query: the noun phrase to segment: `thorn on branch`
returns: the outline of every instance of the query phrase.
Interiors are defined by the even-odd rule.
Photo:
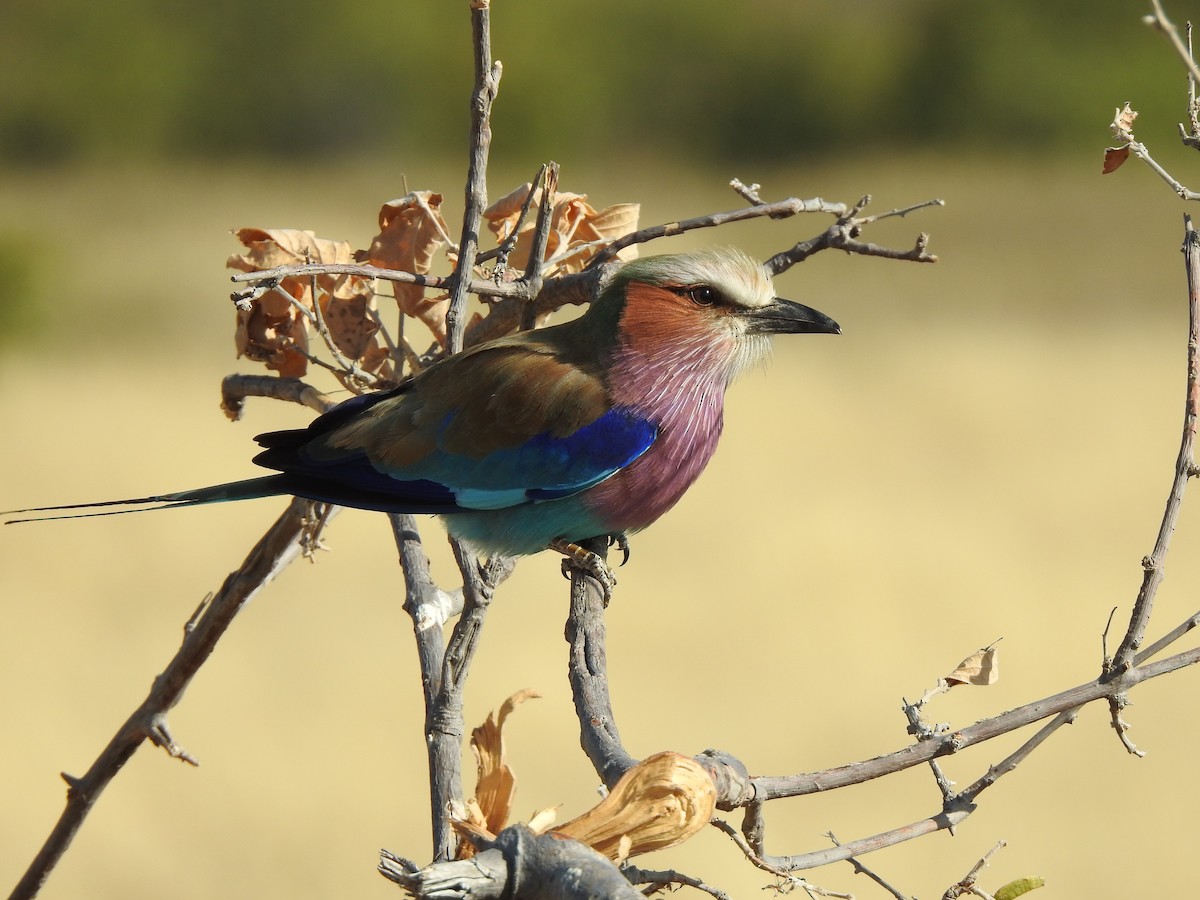
[[[184,748],[176,742],[170,733],[165,713],[160,713],[153,715],[148,726],[145,730],[146,737],[155,745],[165,750],[170,757],[177,759],[196,768],[200,765],[199,761]]]
[[[204,614],[210,607],[215,596],[210,590],[200,602],[185,624],[183,630],[185,640],[194,632],[200,620]]]
[[[1109,708],[1112,727],[1116,732],[1123,746],[1129,754],[1141,758],[1146,757],[1146,751],[1139,749],[1129,736],[1128,731],[1131,726],[1121,716],[1121,711],[1131,703],[1126,694],[1121,692],[1109,696]]]

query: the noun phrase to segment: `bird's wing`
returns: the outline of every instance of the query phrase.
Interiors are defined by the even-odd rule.
[[[512,341],[453,357],[390,392],[355,397],[314,421],[307,429],[261,435],[258,441],[267,448],[254,461],[306,481],[307,495],[337,503],[391,511],[444,512],[466,509],[496,509],[568,496],[601,482],[643,454],[657,437],[657,426],[629,410],[611,405],[602,378],[541,343]]]

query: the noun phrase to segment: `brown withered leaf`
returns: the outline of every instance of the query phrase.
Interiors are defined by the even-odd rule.
[[[272,291],[257,299],[249,310],[237,312],[235,339],[237,355],[264,363],[267,368],[277,372],[282,377],[301,378],[307,371],[307,318],[278,292]]]
[[[998,651],[994,645],[980,650],[960,662],[953,671],[945,676],[944,680],[951,686],[962,684],[981,685],[991,685],[998,681],[999,676],[998,665]]]
[[[1130,153],[1128,145],[1122,147],[1106,148],[1104,155],[1104,160],[1102,168],[1102,174],[1108,174],[1119,168],[1127,159]]]
[[[299,307],[280,294],[284,292],[305,308],[312,310],[311,278],[289,277],[281,280],[278,288],[253,301],[249,309],[238,310],[235,343],[238,355],[260,361],[283,377],[302,377],[307,370],[308,318]],[[241,228],[234,233],[248,251],[228,257],[227,267],[248,272],[308,262],[345,263],[354,261],[349,243],[319,238],[312,232],[292,229]],[[318,278],[319,288],[341,301],[362,300],[361,309],[364,314],[370,294],[370,280],[352,276],[323,275]],[[339,327],[350,344],[356,329],[349,321],[348,310],[338,310]],[[375,325],[368,316],[367,323]]]
[[[227,267],[248,272],[261,271],[279,266],[303,264],[307,262],[345,264],[354,262],[354,254],[349,242],[318,238],[312,231],[293,229],[275,229],[241,228],[233,233],[247,249],[247,253],[229,256]],[[321,289],[340,298],[371,294],[370,279],[347,275],[320,275],[317,280]],[[301,291],[291,289],[294,281],[307,294],[310,278],[304,276],[284,279],[285,290],[297,299],[301,299]]]
[[[498,244],[510,236],[518,220],[520,211],[532,186],[530,182],[526,182],[504,196],[494,201],[483,213],[490,229],[496,237]],[[541,188],[539,187],[532,202],[531,208],[535,209],[541,195]]]
[[[1123,107],[1115,110],[1114,120],[1110,125],[1110,130],[1115,137],[1128,141],[1133,140],[1132,126],[1138,115],[1137,111],[1132,109],[1129,102],[1126,102]]]
[[[586,194],[558,192],[553,195],[554,202],[545,258],[556,261],[544,274],[565,274],[581,271],[603,245],[587,246],[595,242],[612,240],[636,230],[641,205],[633,203],[617,204],[598,211],[588,204]],[[530,184],[526,183],[493,203],[483,214],[499,244],[511,235],[518,221],[521,208],[530,190]],[[522,270],[528,265],[531,240],[536,224],[536,215],[530,214],[522,224],[516,245],[509,259],[509,266]],[[636,245],[621,250],[619,257],[625,261],[636,257]],[[534,209],[541,201],[542,191],[540,187],[534,193]],[[578,248],[577,252],[568,252],[572,248]]]
[[[369,249],[358,254],[359,259],[380,267],[403,270],[422,276],[430,271],[436,252],[447,244],[447,228],[440,211],[443,195],[430,191],[414,191],[402,198],[384,203],[379,212],[379,232],[373,239]],[[445,343],[445,316],[448,300],[444,293],[429,298],[421,286],[392,282],[392,290],[401,311],[425,323],[440,343]]]
[[[324,295],[321,299],[322,317],[336,346],[347,357],[357,361],[363,359],[371,348],[378,343],[375,338],[380,326],[369,313],[371,298],[366,296],[347,298]]]
[[[649,757],[628,771],[601,802],[584,814],[551,831],[579,840],[612,859],[633,856],[682,843],[707,825],[715,808],[716,790],[706,770],[689,757],[668,750]]]
[[[468,827],[481,828],[494,835],[504,828],[510,816],[515,787],[515,776],[505,760],[503,736],[503,728],[508,717],[520,703],[542,696],[537,692],[527,689],[514,694],[504,701],[495,717],[489,712],[484,724],[472,730],[471,747],[476,757],[478,774],[473,806],[479,813],[469,816]]]

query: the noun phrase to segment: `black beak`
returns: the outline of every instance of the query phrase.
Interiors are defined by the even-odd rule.
[[[742,314],[748,323],[748,330],[752,333],[816,333],[839,334],[841,330],[837,322],[824,314],[808,306],[776,297],[767,305],[750,310],[743,310]]]

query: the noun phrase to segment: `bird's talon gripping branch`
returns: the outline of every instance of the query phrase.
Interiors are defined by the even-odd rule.
[[[577,544],[564,539],[560,538],[550,541],[549,548],[564,555],[562,569],[564,576],[570,578],[573,570],[580,570],[592,576],[601,585],[605,607],[610,602],[616,579],[605,561],[598,555],[585,549]]]

